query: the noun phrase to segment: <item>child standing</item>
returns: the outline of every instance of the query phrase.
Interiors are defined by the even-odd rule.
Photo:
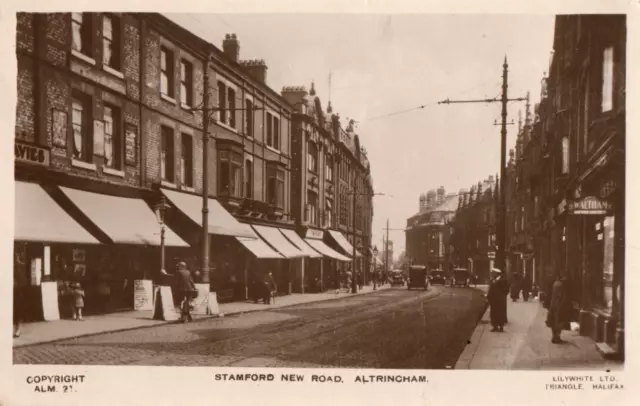
[[[75,283],[72,288],[72,293],[74,308],[74,320],[83,321],[82,312],[84,305],[84,299],[85,293],[80,284],[79,283]]]

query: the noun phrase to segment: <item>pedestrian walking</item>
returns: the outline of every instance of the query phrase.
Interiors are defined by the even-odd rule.
[[[561,338],[561,333],[563,329],[569,330],[570,312],[571,312],[568,285],[568,280],[566,275],[558,275],[558,276],[552,287],[546,323],[552,332],[552,343],[560,344],[564,342]]]
[[[532,291],[532,283],[531,276],[527,274],[523,279],[522,286],[522,292],[523,300],[527,302],[529,298]]]
[[[265,285],[267,290],[265,298],[265,304],[270,304],[272,300],[273,301],[275,302],[275,295],[277,291],[277,286],[273,277],[272,272],[268,272],[268,273],[265,280]]]
[[[74,315],[74,320],[84,321],[82,312],[84,307],[84,301],[85,293],[80,284],[81,283],[75,282],[72,287],[71,294],[73,299]]]
[[[493,328],[491,332],[503,331],[504,325],[507,321],[506,301],[509,290],[506,280],[503,278],[502,273],[499,269],[493,268],[491,272],[492,274],[492,278],[487,295],[487,297],[490,307],[490,317]]]
[[[16,338],[20,337],[22,324],[24,322],[27,308],[28,298],[29,282],[27,278],[19,267],[14,266],[14,277],[13,284],[14,282],[13,297],[13,318],[14,332],[13,337]]]

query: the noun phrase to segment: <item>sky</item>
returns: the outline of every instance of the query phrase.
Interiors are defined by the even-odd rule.
[[[501,95],[502,65],[506,55],[509,66],[509,98],[531,95],[531,115],[540,97],[540,83],[549,66],[553,42],[554,15],[540,15],[330,14],[165,14],[172,20],[221,49],[225,33],[236,33],[240,43],[240,59],[264,59],[268,67],[267,84],[279,93],[283,86],[310,86],[314,81],[316,91],[325,108],[330,98],[334,112],[339,113],[345,126],[348,118],[355,118],[361,143],[368,153],[375,191],[386,195],[374,197],[374,211],[372,243],[380,248],[387,219],[390,227],[389,238],[393,241],[396,255],[405,249],[405,220],[418,212],[420,194],[442,186],[451,194],[499,172],[500,128],[493,123],[500,120],[500,103],[437,105],[440,100],[491,98]],[[508,112],[509,121],[514,120],[516,124],[508,126],[508,147],[514,146],[519,110],[524,116],[525,102],[510,102]]]

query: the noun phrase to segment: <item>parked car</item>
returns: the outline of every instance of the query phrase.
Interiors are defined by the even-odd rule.
[[[463,268],[457,268],[453,270],[453,274],[451,282],[451,286],[456,286],[469,287],[471,277],[470,273],[467,269]]]
[[[429,279],[427,275],[427,267],[420,265],[413,265],[408,267],[409,274],[409,278],[407,284],[409,290],[413,288],[419,288],[427,290],[429,286]]]
[[[444,271],[440,270],[434,270],[432,271],[431,271],[429,276],[431,285],[432,284],[438,284],[445,285],[446,283],[446,274]]]

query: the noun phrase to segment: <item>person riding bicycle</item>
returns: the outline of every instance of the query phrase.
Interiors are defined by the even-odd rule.
[[[165,275],[173,277],[173,284],[180,304],[182,316],[182,321],[192,321],[190,310],[190,302],[193,296],[195,289],[195,285],[191,275],[191,273],[187,267],[186,263],[181,261],[176,266],[176,273],[173,275],[169,275],[163,268],[162,273]]]

